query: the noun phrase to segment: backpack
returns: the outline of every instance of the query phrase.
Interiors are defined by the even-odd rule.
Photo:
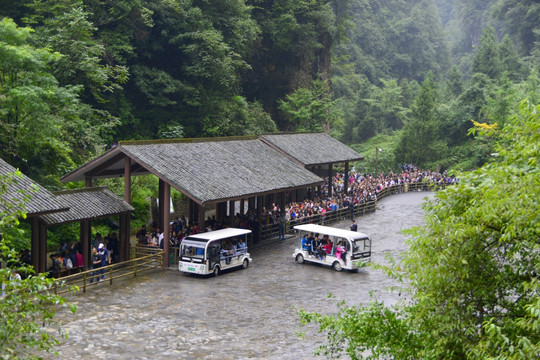
[[[66,267],[68,269],[69,269],[73,268],[73,264],[70,258],[68,257],[66,260],[65,268]]]

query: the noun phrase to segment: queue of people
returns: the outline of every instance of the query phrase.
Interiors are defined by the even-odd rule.
[[[281,214],[280,208],[274,203],[268,208],[263,209],[263,223],[280,225],[284,222],[290,222],[300,221],[313,216],[319,215],[323,224],[327,213],[341,209],[350,209],[350,218],[353,219],[355,206],[376,200],[380,192],[389,187],[396,186],[403,192],[407,184],[420,183],[443,185],[453,184],[456,180],[453,176],[449,176],[446,171],[442,173],[426,170],[421,170],[411,164],[403,166],[402,171],[398,173],[390,172],[376,175],[351,172],[346,180],[343,173],[336,174],[332,179],[332,197],[328,196],[329,182],[327,178],[319,193],[314,194],[313,198],[308,197],[301,202],[291,202],[285,206],[285,214]]]

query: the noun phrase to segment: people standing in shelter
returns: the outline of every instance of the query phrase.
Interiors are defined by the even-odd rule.
[[[96,236],[93,242],[92,246],[96,248],[96,250],[99,246],[100,243],[101,245],[104,241],[102,235],[100,233],[96,233]]]
[[[136,237],[140,244],[144,244],[145,246],[148,242],[148,239],[146,225],[144,225],[137,231],[136,236]]]
[[[77,268],[81,271],[83,271],[84,267],[84,260],[82,255],[79,251],[78,249],[75,249],[76,264]]]
[[[157,232],[158,245],[160,249],[164,249],[164,234],[161,228],[159,228]]]
[[[98,254],[101,261],[101,269],[100,274],[101,272],[101,277],[98,279],[101,280],[105,279],[105,274],[104,276],[105,271],[104,267],[110,264],[110,253],[108,249],[103,245],[105,244],[100,244],[98,247]]]
[[[90,279],[90,283],[93,283],[95,277],[97,281],[101,281],[100,276],[100,272],[99,268],[101,267],[102,261],[101,257],[100,256],[96,247],[92,247],[92,269],[95,269],[94,270]]]
[[[117,235],[116,232],[113,232],[110,237],[109,240],[109,244],[108,249],[110,250],[111,256],[111,262],[115,262],[115,263],[119,261],[119,240]]]

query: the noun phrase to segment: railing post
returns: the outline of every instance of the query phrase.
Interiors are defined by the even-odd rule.
[[[112,270],[112,266],[109,267],[109,271],[110,285],[114,284],[113,283]]]
[[[86,291],[86,286],[87,276],[87,272],[84,272],[83,277],[83,293],[87,292]]]

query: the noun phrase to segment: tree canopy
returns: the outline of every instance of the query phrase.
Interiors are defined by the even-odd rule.
[[[404,300],[394,306],[387,306],[375,300],[368,305],[348,306],[341,304],[336,315],[300,312],[302,322],[319,324],[320,330],[328,333],[328,343],[318,350],[328,357],[335,357],[344,352],[353,359],[367,359],[390,358],[398,359],[433,358],[456,359],[468,358],[475,359],[497,358],[512,359],[536,358],[540,350],[540,290],[538,278],[539,270],[540,208],[536,199],[539,195],[540,123],[539,114],[540,106],[524,101],[519,110],[502,129],[483,123],[476,123],[472,131],[496,139],[495,152],[491,161],[476,170],[457,174],[460,183],[437,193],[425,206],[427,225],[409,230],[408,250],[388,266],[380,266],[401,285],[402,296],[410,294],[410,300]]]

